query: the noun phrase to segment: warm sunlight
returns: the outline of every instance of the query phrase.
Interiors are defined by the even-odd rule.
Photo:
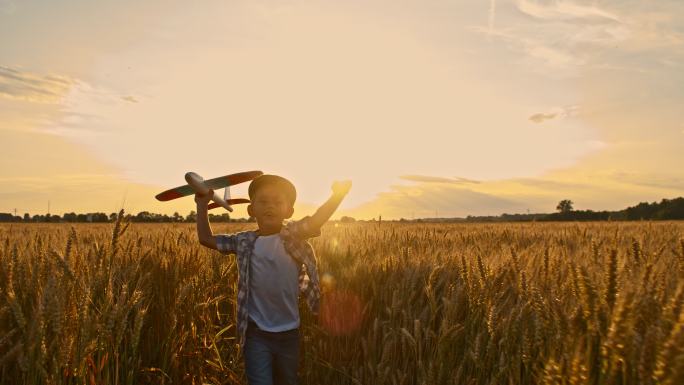
[[[437,211],[449,216],[549,210],[560,197],[571,196],[584,208],[615,208],[675,195],[683,186],[678,148],[681,144],[681,73],[675,64],[682,57],[681,28],[673,18],[681,6],[669,1],[644,14],[637,5],[561,3],[555,5],[530,1],[446,4],[365,2],[208,2],[196,7],[158,2],[112,4],[101,9],[76,1],[60,13],[48,13],[49,6],[5,1],[0,24],[3,60],[0,64],[0,136],[12,155],[1,158],[3,188],[0,211],[43,212],[51,199],[53,212],[80,211],[152,210],[158,212],[190,211],[192,201],[161,204],[152,199],[155,193],[179,184],[188,170],[210,177],[254,169],[288,176],[298,186],[298,215],[304,215],[327,195],[332,180],[350,178],[356,186],[340,212],[360,218],[424,216]],[[128,26],[123,30],[92,22],[105,13]],[[51,31],[45,41],[32,39],[33,31]],[[635,161],[634,152],[648,154],[647,161]],[[96,42],[88,31],[102,34]],[[234,215],[246,215],[241,207]]]
[[[230,385],[447,385],[684,384],[684,31],[684,0],[585,0],[0,0],[0,385],[131,385],[135,384]]]

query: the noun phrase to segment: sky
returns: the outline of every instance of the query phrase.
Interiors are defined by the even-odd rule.
[[[70,212],[132,212],[186,213],[195,208],[191,197],[163,203],[153,199],[158,192],[184,184],[183,174],[191,170],[207,178],[251,170],[286,176],[299,190],[294,218],[310,214],[329,197],[333,180],[352,179],[353,188],[336,214],[362,219],[440,217],[554,211],[559,200],[571,198],[576,209],[617,210],[642,202],[684,196],[684,2],[677,0],[642,1],[632,0],[388,0],[172,1],[0,0],[0,212],[43,214]],[[231,188],[232,197],[247,197],[247,183]],[[245,205],[236,206],[235,217],[246,216]]]

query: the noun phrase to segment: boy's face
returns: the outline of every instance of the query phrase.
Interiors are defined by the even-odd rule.
[[[251,203],[247,208],[249,215],[255,218],[261,230],[277,228],[282,225],[283,220],[291,217],[293,213],[294,209],[287,199],[285,194],[275,186],[271,185],[266,185],[257,190]]]

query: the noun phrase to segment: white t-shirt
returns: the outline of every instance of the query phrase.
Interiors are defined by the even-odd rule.
[[[286,251],[282,240],[278,234],[260,236],[256,239],[250,265],[250,283],[248,303],[248,315],[257,325],[260,329],[272,332],[278,332],[290,330],[299,327],[300,321],[298,307],[299,284],[298,280],[299,266]]]

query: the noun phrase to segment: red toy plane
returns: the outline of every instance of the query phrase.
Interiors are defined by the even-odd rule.
[[[230,186],[252,180],[264,174],[260,171],[249,171],[245,172],[237,173],[211,179],[205,181],[202,177],[192,171],[185,174],[185,179],[189,184],[173,188],[156,195],[156,199],[160,201],[166,201],[171,200],[185,196],[192,195],[196,193],[205,194],[211,189],[218,190],[216,189],[225,188],[223,199],[216,191],[212,199],[213,203],[208,206],[209,210],[220,206],[231,212],[233,211],[231,205],[245,203],[250,203],[249,199],[242,198],[230,199]]]

